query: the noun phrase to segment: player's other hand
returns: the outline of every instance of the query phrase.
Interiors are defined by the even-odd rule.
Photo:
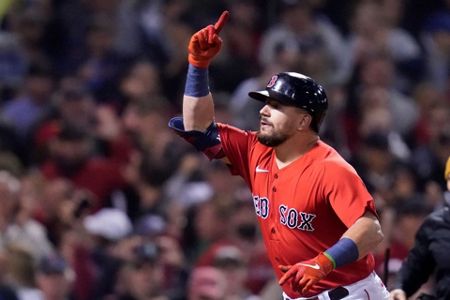
[[[333,269],[333,264],[330,259],[326,257],[322,252],[319,255],[312,259],[306,261],[300,262],[294,265],[284,266],[280,264],[279,268],[284,274],[279,281],[279,284],[282,285],[289,281],[293,290],[299,292],[303,294],[307,293],[314,285],[322,279],[326,277]]]
[[[391,290],[389,299],[392,300],[405,300],[407,299],[406,294],[402,289],[396,289],[392,291]]]
[[[222,45],[222,40],[219,35],[220,32],[227,21],[229,16],[229,11],[224,11],[219,18],[217,22],[213,25],[209,25],[197,32],[191,37],[188,48],[188,60],[190,64],[196,67],[201,68],[207,68],[212,60],[217,54],[220,50]]]

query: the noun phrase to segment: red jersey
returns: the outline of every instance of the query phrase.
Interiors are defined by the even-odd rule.
[[[217,124],[223,150],[231,164],[230,168],[233,175],[241,175],[251,189],[254,205],[269,258],[278,279],[283,275],[277,265],[291,265],[314,257],[334,245],[348,228],[367,211],[376,214],[373,199],[355,170],[330,146],[320,140],[310,151],[282,169],[277,168],[274,149],[259,143],[254,132],[243,131],[229,125]],[[306,296],[292,290],[290,284],[282,285],[283,291],[291,298],[314,296],[326,290],[356,282],[368,276],[374,269],[374,256],[370,254],[361,259],[334,270],[325,278],[317,283]]]

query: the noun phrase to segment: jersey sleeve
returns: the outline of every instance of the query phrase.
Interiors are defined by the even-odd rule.
[[[249,131],[245,131],[229,125],[217,123],[222,147],[223,151],[230,162],[229,167],[232,174],[242,176],[247,183],[250,183],[250,176],[249,169],[251,152],[256,141],[256,137],[255,133]]]
[[[364,215],[364,213],[368,211],[377,216],[373,199],[362,180],[353,168],[347,163],[345,161],[339,162],[327,163],[323,169],[324,175],[323,185],[325,197],[341,221],[348,227],[349,227],[358,219]]]

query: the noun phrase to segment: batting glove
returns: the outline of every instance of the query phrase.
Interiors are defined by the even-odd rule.
[[[220,50],[222,45],[222,40],[219,36],[219,34],[228,19],[229,15],[229,11],[224,11],[221,15],[217,22],[213,25],[209,25],[197,32],[191,37],[188,48],[188,60],[190,64],[196,67],[201,68],[207,68],[212,60],[217,54]]]
[[[279,281],[279,285],[284,285],[289,279],[293,290],[300,292],[303,294],[307,293],[315,284],[327,276],[334,268],[332,261],[326,256],[322,252],[319,255],[312,259],[306,261],[300,262],[294,265],[290,265],[286,266],[280,265],[279,268],[284,274]]]

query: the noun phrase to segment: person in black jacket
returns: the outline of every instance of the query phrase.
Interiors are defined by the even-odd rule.
[[[430,214],[418,230],[414,247],[410,251],[398,274],[398,288],[392,291],[390,295],[390,300],[405,300],[416,292],[428,279],[433,272],[435,272],[435,296],[423,295],[417,299],[427,299],[450,300],[450,255],[448,255],[448,249],[450,249],[450,156],[446,162],[445,176],[448,191],[444,193],[445,205],[440,209]]]

